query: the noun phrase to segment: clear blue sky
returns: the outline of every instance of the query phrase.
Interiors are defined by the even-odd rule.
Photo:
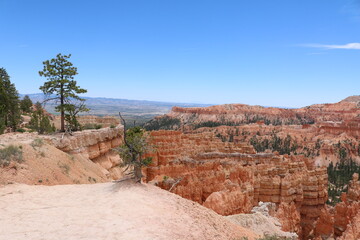
[[[78,69],[79,74],[76,79],[81,87],[88,89],[87,96],[167,101],[223,104],[228,103],[242,103],[256,105],[298,107],[315,103],[336,102],[350,95],[359,95],[360,59],[360,0],[204,0],[100,0],[63,0],[59,1],[39,0],[0,0],[0,67],[5,67],[20,93],[36,93],[45,79],[39,77],[38,71],[42,69],[42,61],[55,57],[57,53],[72,54],[71,60]]]

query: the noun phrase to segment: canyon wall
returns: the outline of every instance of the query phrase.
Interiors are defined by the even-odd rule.
[[[341,240],[356,240],[360,239],[360,185],[359,176],[356,172],[349,184],[347,193],[343,193],[341,197],[341,202],[337,204],[333,207],[328,206],[322,210],[319,218],[316,223],[316,227],[314,230],[314,234],[320,239],[327,239],[331,237]]]
[[[119,125],[114,128],[104,128],[96,130],[86,130],[78,132],[74,132],[71,137],[69,134],[64,137],[57,135],[57,137],[51,137],[50,139],[53,145],[60,150],[73,155],[79,155],[94,162],[102,167],[105,175],[109,176],[113,179],[118,179],[123,176],[122,170],[118,167],[121,161],[119,154],[110,149],[120,146],[123,141],[123,125]]]
[[[278,208],[276,215],[283,224],[283,230],[296,232],[301,236],[309,236],[314,224],[325,205],[327,198],[327,174],[325,168],[315,168],[314,162],[304,157],[298,156],[283,156],[272,153],[256,153],[252,147],[246,143],[223,142],[212,133],[208,132],[198,133],[183,133],[179,131],[152,131],[151,140],[157,148],[156,152],[152,154],[153,162],[145,171],[146,175],[146,180],[183,197],[197,202],[209,208],[222,215],[231,215],[241,213],[248,213],[259,201],[276,203]]]
[[[293,154],[302,154],[308,157],[315,159],[316,164],[322,166],[327,166],[332,162],[334,165],[344,158],[351,158],[360,164],[360,146],[359,142],[360,136],[360,96],[353,96],[333,104],[317,104],[302,108],[296,109],[275,108],[271,107],[252,106],[241,104],[229,104],[213,106],[202,108],[188,108],[174,107],[171,112],[165,115],[155,118],[145,126],[149,129],[157,129],[180,130],[184,132],[191,133],[212,132],[224,141],[230,141],[250,143],[253,137],[261,141],[265,139],[271,140],[274,135],[283,138],[290,136],[293,144],[297,146],[291,150]]]

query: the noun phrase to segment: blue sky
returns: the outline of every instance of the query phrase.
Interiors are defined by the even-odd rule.
[[[20,93],[37,93],[45,79],[38,76],[38,71],[42,69],[42,61],[55,57],[57,53],[72,54],[71,60],[78,69],[79,74],[76,79],[81,87],[88,89],[87,96],[182,102],[209,103],[215,104],[232,103],[272,106],[301,107],[315,103],[336,102],[350,95],[359,95],[360,57],[360,0],[240,0],[132,0],[122,1],[64,0],[60,1],[26,0],[0,0],[0,67],[5,67]]]

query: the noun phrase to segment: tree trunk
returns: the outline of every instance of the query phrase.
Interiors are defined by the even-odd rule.
[[[141,183],[142,179],[142,170],[141,166],[135,165],[134,168],[134,172],[135,178],[137,182]]]
[[[65,120],[64,105],[64,101],[63,88],[63,84],[61,84],[60,95],[61,112],[61,132],[65,132]]]

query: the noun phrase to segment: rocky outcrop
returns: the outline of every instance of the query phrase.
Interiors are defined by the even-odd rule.
[[[202,108],[198,107],[192,108],[173,107],[171,112],[163,116],[163,118],[168,118],[179,119],[182,125],[177,127],[179,128],[192,129],[200,127],[224,125],[228,125],[232,126],[241,124],[260,123],[270,125],[279,125],[283,124],[288,125],[302,125],[307,126],[310,124],[325,122],[340,122],[355,119],[360,113],[360,101],[358,96],[355,96],[333,104],[319,104],[297,109],[277,108],[271,107],[253,106],[242,104],[229,104],[206,107]],[[161,117],[156,120],[161,123]]]
[[[184,133],[176,131],[152,131],[151,138],[158,150],[153,155],[153,164],[146,169],[146,181],[154,183],[162,188],[167,189],[183,197],[197,202],[223,215],[230,215],[250,212],[253,206],[257,205],[259,201],[276,203],[278,207],[278,216],[286,231],[293,231],[306,236],[310,233],[317,218],[327,199],[327,174],[325,168],[315,168],[314,163],[304,157],[294,156],[283,156],[272,153],[256,153],[252,147],[245,143],[223,142],[212,133],[208,132],[198,133]]]
[[[350,157],[355,161],[360,162],[360,144],[357,142],[360,137],[360,107],[359,96],[354,96],[337,103],[331,104],[319,104],[297,109],[287,109],[246,105],[242,104],[229,104],[199,108],[188,108],[174,107],[171,112],[163,116],[158,117],[149,123],[149,129],[156,129],[156,127],[163,129],[178,130],[185,132],[212,132],[224,141],[249,142],[254,137],[260,140],[269,139],[275,134],[279,137],[285,138],[289,135],[296,146],[291,152],[305,155],[316,160],[316,164],[322,166],[328,166],[331,162],[335,165],[339,161],[342,148],[346,150],[346,157]]]
[[[74,132],[71,137],[68,135],[64,136],[58,135],[50,139],[53,145],[57,148],[65,152],[75,155],[82,155],[84,158],[89,159],[96,163],[104,169],[104,173],[114,179],[120,178],[123,174],[120,168],[118,168],[121,160],[118,154],[112,151],[112,149],[121,145],[123,140],[123,125],[119,125],[114,128],[104,128],[96,130],[86,130],[79,132]]]
[[[351,182],[350,181],[348,192],[343,194],[341,198],[342,202],[335,205],[335,207],[327,207],[322,210],[319,218],[316,223],[315,234],[317,236],[321,239],[326,239],[332,237],[343,240],[355,240],[360,239],[360,230],[359,225],[360,221],[360,188],[359,175],[355,173]]]
[[[288,239],[298,239],[297,234],[283,231],[281,229],[281,223],[273,215],[276,208],[276,204],[267,202],[268,203],[259,202],[259,206],[256,206],[252,209],[250,214],[240,214],[227,216],[226,218],[232,222],[245,228],[249,229],[262,236],[266,235],[270,236],[274,236],[281,237]]]

